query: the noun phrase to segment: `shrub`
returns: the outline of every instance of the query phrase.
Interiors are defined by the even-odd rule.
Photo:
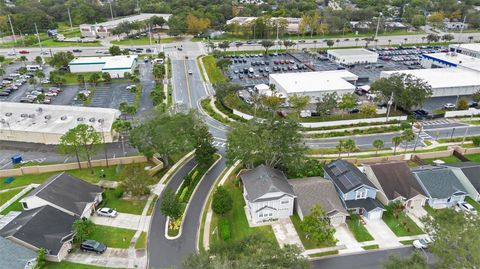
[[[192,176],[193,177],[191,177],[194,181],[198,175],[198,170],[195,170],[195,171]]]
[[[115,189],[114,188],[113,193],[114,197],[119,198],[121,198],[123,196],[124,192],[123,188],[119,187]]]
[[[221,219],[218,226],[219,228],[219,232],[222,239],[222,240],[227,241],[231,238],[230,228],[230,224],[228,220],[226,219]]]
[[[232,199],[231,195],[225,187],[221,186],[218,186],[213,196],[212,205],[212,210],[217,214],[224,214],[230,211],[232,208],[233,199]]]
[[[475,136],[477,137],[473,137],[472,140],[473,144],[478,147],[479,145],[480,147],[480,136]]]
[[[182,202],[184,202],[185,195],[187,194],[189,188],[188,187],[188,186],[184,188],[181,193],[179,197],[179,201]]]

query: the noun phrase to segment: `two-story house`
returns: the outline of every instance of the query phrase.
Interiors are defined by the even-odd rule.
[[[367,176],[360,171],[357,167],[350,163],[341,159],[337,159],[324,167],[324,177],[332,181],[337,191],[340,198],[347,210],[354,211],[359,214],[370,220],[381,219],[383,214],[384,208],[380,202],[376,200],[376,197],[378,190],[373,183],[368,180]]]
[[[243,195],[250,218],[253,223],[258,223],[283,218],[288,218],[293,214],[295,195],[292,187],[288,182],[284,173],[279,170],[262,165],[241,174],[240,179],[243,184]]]

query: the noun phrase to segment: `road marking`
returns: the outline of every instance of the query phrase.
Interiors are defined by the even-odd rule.
[[[69,159],[69,157],[68,157],[64,160],[64,164],[65,162],[66,164]]]
[[[184,62],[184,67],[186,82],[187,89],[187,93],[189,101],[190,107],[191,108],[193,107],[192,104],[190,90],[189,84],[188,75],[186,64],[186,62],[184,59],[183,64]]]
[[[227,139],[218,137],[212,137],[216,140],[225,141],[227,141]]]

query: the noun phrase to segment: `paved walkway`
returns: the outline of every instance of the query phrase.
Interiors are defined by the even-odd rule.
[[[358,252],[363,251],[363,248],[362,248],[360,243],[356,241],[356,240],[346,225],[342,225],[335,228],[336,230],[334,236],[338,241],[336,245],[339,246],[344,246],[345,248],[339,250],[339,254],[342,254]]]
[[[127,249],[108,248],[106,252],[100,255],[92,253],[86,253],[79,251],[74,252],[67,255],[66,260],[71,262],[98,266],[114,268],[135,268],[134,266],[126,266],[130,263],[135,260],[146,260],[146,250],[139,250],[131,252]],[[140,263],[136,268],[146,268],[146,263]]]
[[[113,218],[100,216],[92,216],[91,219],[95,224],[122,228],[134,230],[148,231],[149,227],[150,220],[151,216],[146,216],[138,215],[123,213],[119,213],[117,217]]]
[[[384,221],[380,220],[371,220],[365,219],[365,227],[368,231],[374,238],[376,242],[380,248],[388,248],[402,246],[398,238],[385,223]]]
[[[407,216],[409,216],[415,223],[419,227],[423,230],[424,230],[424,225],[422,221],[420,219],[428,215],[428,214],[424,208],[422,207],[412,210],[407,211]]]
[[[301,241],[293,224],[290,219],[291,218],[281,218],[283,219],[279,219],[276,223],[272,224],[272,228],[276,238],[280,246],[282,247],[288,244],[293,245],[293,244],[297,245],[303,249],[303,245]]]

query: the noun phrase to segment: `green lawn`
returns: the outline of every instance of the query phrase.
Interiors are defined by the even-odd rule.
[[[443,157],[428,159],[421,159],[427,164],[434,164],[432,163],[436,160],[439,160],[444,161],[446,164],[457,163],[461,161],[453,155],[447,157]]]
[[[385,211],[383,215],[383,220],[387,225],[393,231],[395,235],[400,236],[409,236],[422,234],[424,233],[407,215],[403,212],[399,213],[398,219],[394,217],[393,213],[389,211]]]
[[[47,262],[46,264],[46,268],[49,269],[113,269],[115,268],[110,268],[99,266],[87,265],[76,263],[74,263],[66,261],[63,261],[58,263],[56,262]]]
[[[8,201],[20,192],[23,190],[21,189],[14,189],[16,190],[12,190],[0,193],[0,205],[2,205]]]
[[[479,203],[475,201],[471,198],[470,197],[466,197],[465,199],[465,203],[466,202],[473,206],[477,211],[478,212],[480,212],[480,203]]]
[[[30,191],[26,193],[13,203],[2,211],[1,213],[0,211],[0,215],[5,215],[9,213],[11,211],[23,211],[23,208],[20,202],[18,201],[20,200],[24,197],[28,195],[31,191]],[[21,192],[21,189],[20,190]]]
[[[6,177],[0,178],[0,190],[22,186],[25,186],[33,183],[38,184],[42,183],[44,181],[50,176],[59,173],[57,172],[53,172],[49,173],[37,174],[33,174],[18,176],[12,176],[16,179],[12,182],[7,184],[3,182]]]
[[[158,195],[155,194],[153,199],[147,211],[147,215],[152,215],[153,210],[155,206],[155,204],[158,199]]]
[[[372,244],[374,245],[369,245],[361,247],[365,250],[368,250],[379,249],[379,245],[377,244]]]
[[[331,250],[333,251],[319,252],[321,253],[310,254],[307,256],[312,257],[321,257],[331,255],[335,255],[339,253],[339,251],[337,250]]]
[[[211,55],[209,55],[202,58],[203,63],[208,76],[211,83],[225,82],[226,80],[225,76],[221,73],[220,69],[218,68],[216,64],[216,59]]]
[[[65,73],[60,73],[61,77],[63,77],[65,80],[65,84],[68,85],[77,85],[81,83],[78,80],[78,75],[80,75],[76,73],[64,72]],[[109,83],[119,83],[130,82],[130,80],[123,78],[112,78],[111,82]],[[93,72],[85,72],[87,73],[82,73],[82,74],[87,82],[88,83],[90,76],[95,73]],[[99,72],[98,74],[101,76],[101,75]],[[98,82],[102,82],[101,80]]]
[[[122,213],[127,213],[132,214],[141,215],[142,212],[147,202],[147,198],[139,199],[128,199],[119,198],[116,194],[116,190],[105,190],[103,196],[104,194],[104,201],[102,202],[102,206],[112,208]]]
[[[480,162],[480,154],[466,154],[468,155],[463,155],[471,161],[476,162]]]
[[[126,45],[124,46],[133,45],[149,45],[150,43],[150,38],[148,37],[140,37],[142,38],[134,39],[136,38],[125,39],[118,41],[111,41],[110,43],[114,45]],[[174,37],[170,37],[166,38],[161,38],[159,42],[156,44],[154,42],[159,40],[155,38],[152,38],[152,45],[158,45],[159,44],[158,43],[163,44],[170,43],[180,40],[180,38]]]
[[[127,229],[112,227],[99,225],[95,225],[95,229],[93,233],[89,237],[88,239],[95,240],[100,242],[111,248],[129,248],[130,242],[136,231]]]
[[[220,219],[226,219],[230,224],[231,230],[230,232],[231,236],[229,241],[237,240],[249,235],[258,233],[259,234],[263,234],[268,240],[272,240],[276,243],[276,239],[273,232],[271,226],[265,226],[257,227],[253,228],[249,227],[247,219],[245,213],[244,208],[245,204],[242,193],[242,189],[235,185],[235,175],[232,175],[229,179],[225,184],[225,187],[231,192],[233,200],[233,209],[225,215],[220,216],[213,214],[210,230],[211,233],[215,230],[215,234],[210,235],[210,240],[212,244],[218,240],[222,240],[218,235],[218,231],[217,227]]]
[[[360,221],[359,217],[355,214],[351,214],[347,219],[347,224],[350,231],[351,231],[355,238],[358,242],[362,242],[374,240],[374,239],[368,231]]]
[[[42,40],[42,47],[91,47],[100,46],[100,44],[98,41],[94,42],[68,42],[56,41],[52,39]],[[38,46],[38,44],[34,45],[32,46]]]
[[[147,234],[144,232],[142,232],[136,242],[135,247],[137,249],[145,249],[147,244]]]
[[[402,244],[405,245],[412,245],[414,240],[404,240],[399,242]]]
[[[306,237],[306,235],[304,232],[301,228],[301,222],[302,222],[297,214],[292,215],[290,218],[300,238],[305,249],[312,249],[325,247],[334,246],[334,244],[317,243],[317,242]]]

